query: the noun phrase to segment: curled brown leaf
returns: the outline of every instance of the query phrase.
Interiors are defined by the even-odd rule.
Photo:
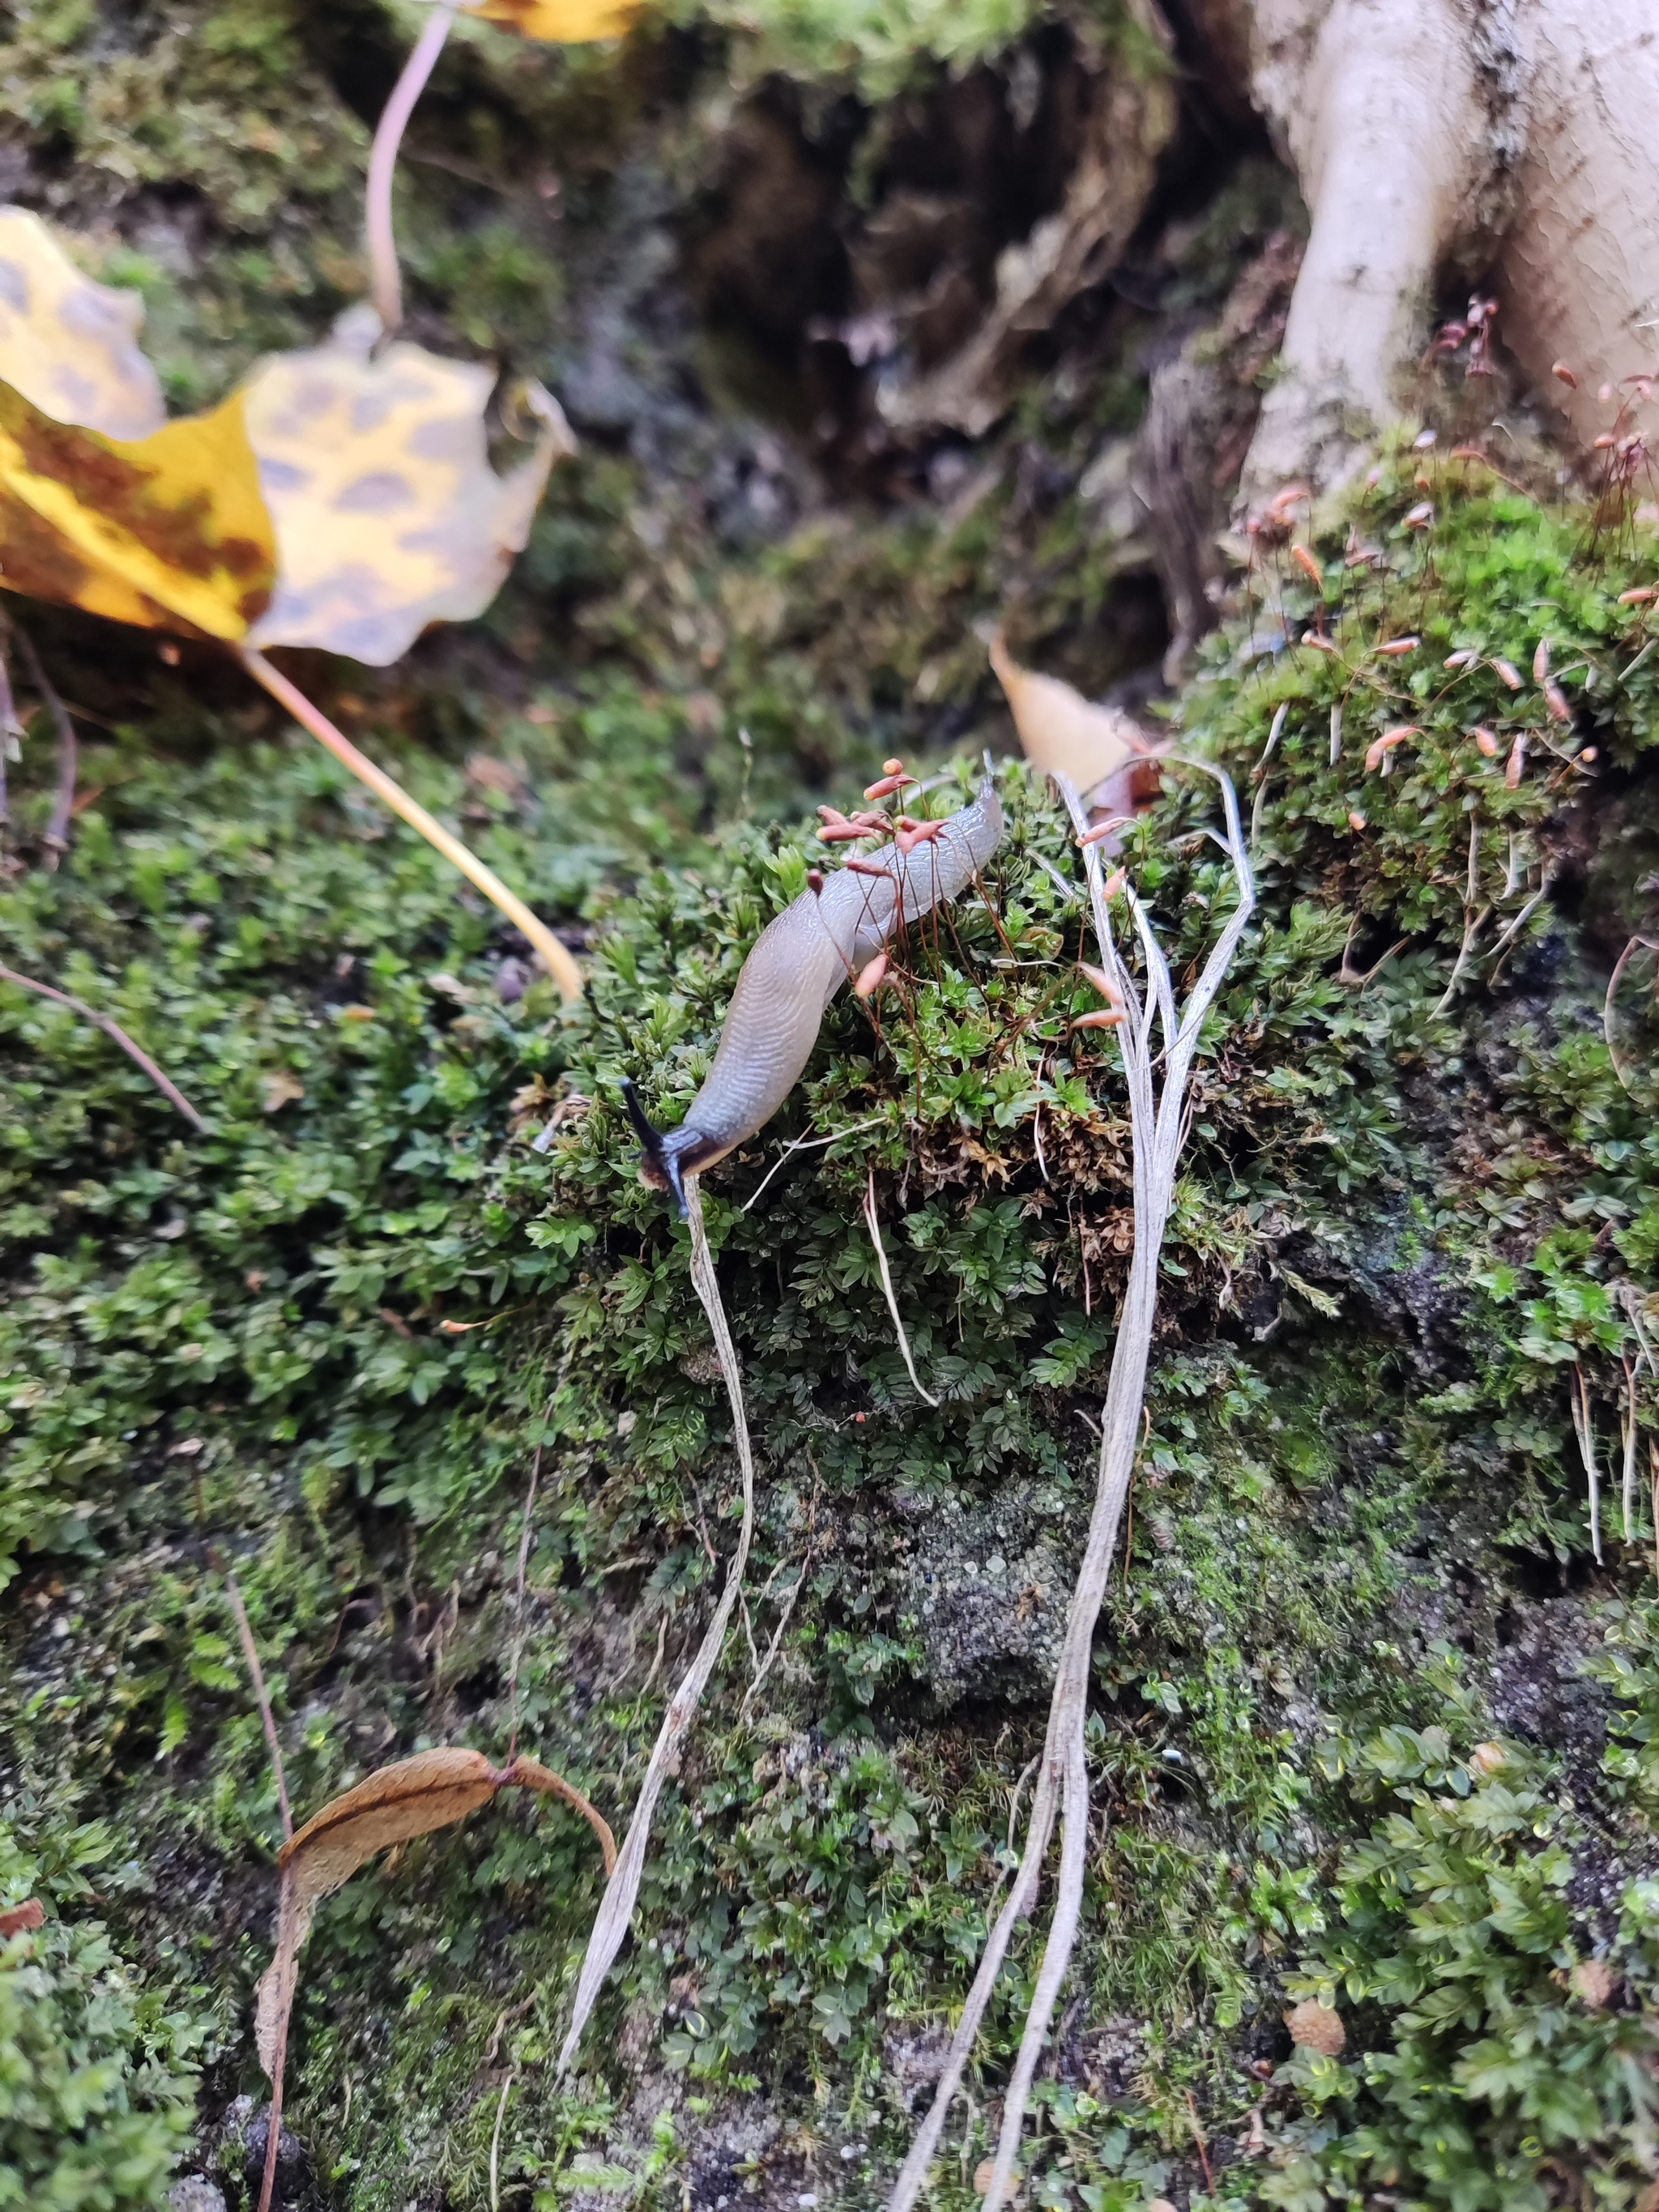
[[[586,1818],[599,1838],[608,1876],[617,1859],[611,1829],[584,1795],[556,1773],[522,1753],[499,1770],[477,1749],[443,1746],[380,1769],[326,1805],[286,1843],[278,1856],[280,1879],[276,1942],[272,1959],[256,1990],[255,2038],[261,2064],[272,2083],[272,2101],[258,2212],[270,2212],[279,2142],[286,2043],[298,1981],[298,1957],[309,1929],[315,1905],[384,1849],[458,1823],[505,1787],[522,1786],[562,1798]]]

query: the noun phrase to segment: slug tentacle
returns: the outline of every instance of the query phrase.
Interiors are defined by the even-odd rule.
[[[623,1085],[628,1110],[642,1145],[641,1176],[651,1187],[669,1188],[685,1216],[684,1177],[710,1167],[759,1129],[779,1108],[807,1066],[826,1009],[836,993],[890,943],[897,930],[964,890],[1000,843],[1005,829],[1002,807],[988,774],[975,800],[906,849],[885,848],[877,860],[844,866],[798,897],[763,930],[738,975],[711,1071],[678,1129],[659,1133],[646,1117],[630,1084]]]

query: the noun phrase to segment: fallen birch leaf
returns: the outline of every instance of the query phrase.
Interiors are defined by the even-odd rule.
[[[77,270],[46,225],[37,216],[15,207],[0,208],[0,377],[45,416],[122,441],[143,440],[164,425],[166,411],[158,377],[137,343],[145,309],[137,292],[97,284]]]
[[[343,318],[330,344],[267,360],[244,388],[248,434],[275,528],[278,576],[274,599],[250,639],[254,646],[298,645],[325,648],[376,666],[396,660],[430,623],[473,618],[491,602],[526,538],[551,465],[574,447],[560,409],[539,386],[528,386],[524,406],[538,425],[532,455],[503,479],[489,462],[483,416],[495,379],[487,367],[445,360],[405,341],[369,357],[379,323],[356,311]]]
[[[206,415],[171,422],[146,437],[124,441],[46,415],[19,390],[0,381],[0,583],[9,589],[143,627],[238,640],[265,609],[275,579],[275,546],[237,395]]]
[[[275,2082],[283,2054],[297,1982],[297,1960],[317,1902],[344,1882],[370,1858],[391,1845],[453,1824],[493,1797],[497,1785],[489,1759],[476,1750],[446,1748],[422,1753],[378,1771],[325,1807],[284,1845],[277,1861],[281,1873],[277,1945],[256,1994],[256,2043],[262,2067]]]
[[[1066,775],[1085,794],[1133,761],[1148,755],[1148,744],[1130,718],[1118,710],[1089,702],[1064,681],[1024,669],[1010,658],[1000,634],[991,645],[990,662],[1006,695],[1024,755],[1036,768],[1049,775]]]

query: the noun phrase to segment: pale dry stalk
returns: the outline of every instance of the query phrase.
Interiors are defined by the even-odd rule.
[[[1635,1375],[1628,1356],[1621,1358],[1626,1385],[1622,1431],[1623,1451],[1623,1476],[1621,1488],[1621,1516],[1623,1540],[1627,1543],[1632,1540],[1634,1526],[1638,1429]]]
[[[1596,1565],[1603,1565],[1600,1513],[1600,1480],[1588,1384],[1581,1364],[1575,1364],[1570,1393],[1574,1428],[1587,1478],[1588,1503],[1593,1554]]]
[[[740,1373],[707,1238],[699,1177],[688,1173],[684,1180],[691,1238],[691,1278],[710,1324],[728,1395],[742,1483],[742,1516],[738,1542],[714,1617],[664,1716],[623,1845],[600,1902],[580,1973],[570,2026],[558,2060],[560,2071],[568,2069],[612,1962],[626,1936],[637,1899],[656,1802],[680,1744],[721,1653],[746,1567],[754,1526],[754,1469]]]
[[[273,1771],[285,1841],[293,1837],[294,1826],[279,1739],[261,1664],[246,1607],[234,1574],[228,1566],[225,1571],[227,1593],[236,1622],[239,1638],[252,1680]]]
[[[868,1172],[864,1213],[872,1239],[883,1289],[900,1350],[914,1389],[930,1407],[937,1407],[940,1401],[921,1382],[897,1300],[880,1229],[872,1170]]]
[[[1103,1415],[1096,1497],[1082,1563],[1071,1601],[1023,1857],[1009,1896],[991,1930],[933,2101],[889,2199],[889,2212],[908,2212],[926,2186],[927,2173],[1015,1928],[1035,1904],[1043,1863],[1057,1814],[1064,1826],[1054,1913],[1005,2106],[1001,2134],[984,2200],[985,2212],[994,2212],[1009,2197],[1027,2099],[1073,1950],[1080,1916],[1091,1823],[1085,1737],[1093,1633],[1103,1599],[1141,1433],[1146,1377],[1156,1311],[1159,1262],[1188,1119],[1186,1092],[1202,1028],[1254,909],[1254,882],[1231,782],[1205,763],[1186,762],[1218,778],[1239,899],[1183,1008],[1176,1010],[1168,964],[1139,899],[1127,894],[1147,970],[1146,996],[1137,989],[1113,937],[1097,848],[1083,847],[1101,961],[1128,1015],[1117,1031],[1127,1086],[1133,1139],[1135,1241]],[[1089,826],[1079,793],[1068,779],[1055,779],[1079,839]],[[1152,1037],[1160,1021],[1164,1036],[1162,1084],[1155,1085]]]
[[[397,158],[406,125],[443,48],[456,11],[453,0],[438,0],[410,52],[377,124],[368,167],[366,196],[366,230],[370,270],[371,298],[386,337],[394,334],[403,321],[401,285],[394,236],[392,198]]]

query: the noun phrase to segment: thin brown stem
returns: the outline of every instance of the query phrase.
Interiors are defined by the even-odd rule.
[[[52,809],[42,841],[49,854],[48,866],[55,867],[58,859],[68,848],[70,826],[73,815],[78,772],[78,746],[72,718],[46,671],[34,643],[27,632],[14,624],[11,629],[21,647],[33,684],[47,707],[56,729],[58,744],[58,776]]]
[[[8,776],[10,747],[21,732],[8,663],[0,651],[0,829],[9,827]],[[9,641],[9,625],[0,624],[0,645]]]
[[[8,981],[71,1010],[107,1034],[200,1133],[207,1133],[208,1124],[151,1057],[140,1048],[112,1018],[95,1010],[76,996],[30,978],[4,965],[0,965],[0,981]]]
[[[292,1839],[294,1826],[280,1744],[261,1664],[243,1598],[234,1572],[227,1566],[223,1569],[228,1597],[236,1620],[239,1637],[252,1681],[273,1768],[285,1841]]]

